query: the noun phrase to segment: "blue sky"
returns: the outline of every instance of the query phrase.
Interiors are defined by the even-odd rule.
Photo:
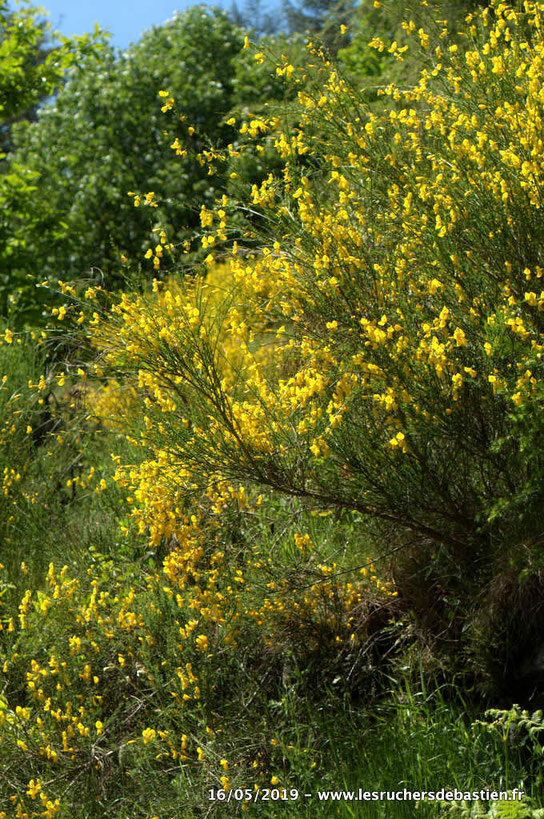
[[[140,38],[142,32],[171,18],[176,10],[182,11],[195,3],[190,0],[90,0],[34,0],[36,5],[42,5],[49,13],[49,18],[54,28],[68,36],[93,31],[95,22],[102,28],[107,28],[112,34],[111,44],[123,49]],[[217,0],[208,4],[230,9],[231,4],[230,0]]]

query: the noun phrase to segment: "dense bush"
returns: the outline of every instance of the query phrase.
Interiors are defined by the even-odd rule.
[[[446,25],[433,48],[425,31],[404,26],[422,48],[423,71],[418,86],[405,92],[389,86],[390,109],[375,114],[327,62],[300,94],[301,125],[293,135],[283,133],[279,119],[262,119],[256,131],[266,131],[285,163],[283,178],[269,176],[250,196],[271,240],[257,253],[231,256],[233,283],[220,307],[203,284],[189,298],[167,292],[147,308],[139,298],[123,297],[108,348],[111,361],[117,357],[115,337],[122,340],[122,366],[133,366],[147,399],[145,445],[165,456],[169,468],[197,492],[211,493],[216,485],[252,484],[330,508],[343,508],[382,522],[389,544],[415,543],[421,572],[427,573],[437,612],[436,630],[461,628],[464,616],[495,573],[524,558],[524,548],[541,536],[542,474],[541,441],[543,261],[541,251],[540,188],[539,5],[519,12],[499,4],[468,20],[465,47],[448,46]],[[225,198],[216,214],[202,212],[209,247],[225,241],[231,203]],[[151,497],[140,491],[143,520],[155,530],[154,480],[149,481]],[[278,69],[287,75],[296,73],[285,63]],[[378,36],[372,46],[385,47]]]
[[[371,48],[420,63],[419,81],[412,88],[383,88],[382,107],[372,106],[313,45],[299,68],[281,54],[275,74],[298,94],[296,111],[269,110],[242,120],[239,143],[255,138],[255,153],[234,145],[198,153],[211,178],[230,160],[275,153],[280,169],[258,182],[199,208],[203,274],[186,277],[187,262],[165,224],[144,259],[157,274],[152,287],[121,293],[108,308],[105,293],[91,286],[78,303],[77,290],[65,284],[57,319],[74,317],[94,350],[97,363],[82,366],[87,441],[111,444],[112,468],[78,437],[69,448],[101,464],[102,474],[80,470],[62,522],[69,550],[76,512],[109,503],[121,525],[104,545],[35,571],[28,588],[10,589],[1,617],[5,683],[0,708],[0,794],[22,815],[73,815],[75,785],[88,796],[87,815],[198,815],[243,809],[275,817],[277,805],[206,803],[207,788],[312,786],[337,774],[374,783],[429,782],[432,775],[473,790],[496,782],[499,790],[524,789],[529,797],[520,803],[460,805],[461,815],[539,815],[541,714],[497,711],[492,726],[480,725],[451,682],[512,700],[508,676],[516,663],[533,676],[522,690],[527,701],[541,693],[542,535],[542,309],[544,305],[541,206],[543,4],[528,2],[516,8],[494,1],[451,40],[444,21],[431,34],[410,20],[403,27],[409,48],[374,37]],[[31,442],[32,424],[16,413],[11,394],[0,406],[25,453],[46,441]],[[414,805],[383,805],[370,815],[410,815]],[[424,693],[431,675],[454,702]],[[148,184],[132,193],[140,207],[155,201]],[[310,815],[316,805],[285,805],[286,815]],[[250,224],[252,247],[232,241]],[[366,741],[351,723],[356,705]],[[162,88],[166,115],[177,101]],[[35,377],[28,388],[38,402],[42,392]],[[19,339],[6,330],[4,352]],[[510,727],[515,721],[518,741],[512,750]],[[424,802],[421,814],[432,816],[435,806]],[[66,427],[79,428],[67,410]]]

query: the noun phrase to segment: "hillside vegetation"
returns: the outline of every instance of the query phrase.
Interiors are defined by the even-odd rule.
[[[225,13],[195,6],[117,56],[99,37],[57,45],[56,96],[13,123],[0,111],[12,142],[0,168],[4,310],[0,339],[0,817],[155,819],[249,815],[268,817],[537,817],[544,814],[541,762],[544,744],[543,402],[544,296],[543,148],[544,2],[490,3],[490,7],[418,3],[401,19],[393,3],[328,10],[320,37],[291,32],[259,37],[234,24]],[[420,801],[324,799],[319,792],[425,790]],[[32,85],[21,43],[13,38],[2,73]],[[34,59],[44,30],[30,13]],[[6,33],[17,18],[2,11]],[[457,802],[434,792],[457,789]]]

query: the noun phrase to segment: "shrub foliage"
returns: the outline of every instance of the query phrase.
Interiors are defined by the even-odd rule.
[[[197,151],[207,176],[233,159],[274,154],[278,171],[249,186],[242,202],[223,192],[199,209],[202,270],[186,276],[187,261],[163,225],[145,256],[157,276],[151,288],[123,293],[107,308],[102,290],[90,286],[80,306],[74,287],[60,284],[66,303],[55,312],[57,320],[78,315],[96,356],[79,386],[100,431],[114,437],[112,475],[79,477],[75,484],[111,501],[127,541],[61,567],[53,560],[37,589],[28,588],[1,614],[5,691],[0,700],[1,788],[19,816],[69,814],[75,787],[84,783],[96,814],[151,816],[174,809],[201,815],[203,802],[190,790],[242,785],[284,787],[307,780],[332,751],[310,726],[299,729],[302,703],[326,702],[333,687],[344,701],[366,701],[418,651],[424,671],[434,666],[487,678],[500,691],[502,672],[488,650],[475,657],[483,633],[514,634],[518,643],[540,635],[533,621],[525,627],[521,582],[531,576],[538,597],[542,499],[542,317],[544,304],[541,211],[543,2],[509,5],[494,1],[451,37],[446,22],[432,19],[429,31],[409,20],[403,26],[407,47],[374,37],[370,47],[421,67],[416,85],[383,87],[378,107],[311,43],[303,67],[281,56],[275,74],[297,94],[294,111],[270,110],[242,120],[240,141],[255,139],[255,152],[233,145]],[[531,754],[540,753],[540,715],[521,712]],[[22,439],[13,397],[0,392],[0,409]],[[298,735],[282,743],[268,734],[280,714]],[[133,190],[136,206],[154,206],[156,192]],[[162,88],[165,113],[176,109],[175,97]],[[251,232],[251,247],[237,243],[242,225]],[[185,151],[176,140],[171,147],[185,168]],[[509,763],[503,760],[489,775],[501,779]],[[138,784],[151,776],[158,785],[152,793]],[[530,801],[503,815],[534,811]],[[182,275],[167,277],[176,260]],[[7,328],[4,350],[15,340]]]

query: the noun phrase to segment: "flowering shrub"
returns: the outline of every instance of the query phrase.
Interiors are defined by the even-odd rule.
[[[423,69],[417,86],[406,90],[390,86],[382,92],[391,102],[382,113],[372,113],[361,98],[326,61],[317,63],[299,94],[300,127],[285,134],[277,117],[260,118],[243,127],[258,137],[265,133],[284,162],[283,173],[253,188],[250,205],[260,216],[270,239],[254,254],[234,250],[229,260],[233,285],[221,303],[208,298],[205,281],[191,284],[185,296],[167,290],[147,309],[139,297],[125,296],[119,306],[108,356],[132,367],[149,410],[143,439],[166,459],[154,468],[166,479],[166,463],[179,476],[182,494],[240,481],[326,506],[350,509],[411,534],[445,553],[471,577],[474,565],[535,535],[535,512],[541,500],[540,418],[542,357],[542,277],[539,164],[541,137],[539,79],[542,68],[541,4],[525,3],[519,10],[494,2],[490,8],[468,17],[462,46],[447,46],[448,28],[444,22],[436,45],[408,20],[404,29],[422,51]],[[228,218],[234,206],[224,195],[214,212],[202,208],[203,242],[212,251],[228,240]],[[294,67],[282,63],[277,70],[298,83]],[[153,517],[153,500],[140,498],[144,516]],[[386,46],[378,36],[371,44],[379,51]]]
[[[281,690],[320,691],[341,681],[345,694],[364,694],[411,635],[406,625],[413,610],[434,638],[458,648],[482,592],[503,568],[537,552],[542,494],[542,309],[544,305],[541,208],[543,3],[528,1],[516,8],[497,2],[468,18],[452,44],[444,22],[435,37],[408,20],[403,29],[423,68],[414,88],[383,88],[383,109],[372,108],[312,46],[304,69],[281,59],[276,72],[298,89],[297,126],[288,131],[274,112],[248,118],[240,127],[244,139],[256,139],[255,152],[274,151],[283,168],[252,187],[239,221],[236,202],[225,194],[200,212],[206,271],[179,281],[159,278],[176,250],[163,229],[146,255],[157,277],[150,292],[125,292],[102,318],[94,301],[90,335],[97,354],[92,409],[105,428],[127,430],[113,455],[114,481],[126,500],[121,528],[151,548],[137,560],[107,559],[95,548],[85,577],[53,564],[39,590],[27,590],[1,621],[9,691],[0,707],[1,753],[17,772],[3,782],[20,816],[61,813],[64,792],[86,775],[98,806],[117,787],[119,804],[137,811],[184,809],[188,783],[227,788],[255,769],[255,783],[284,784],[295,766],[290,754],[222,735],[230,707],[269,716]],[[163,784],[148,805],[134,806],[141,771]],[[371,45],[403,62],[412,51],[376,37]],[[250,221],[255,249],[241,248],[231,237]],[[197,156],[211,173],[227,156],[211,149]],[[155,193],[133,193],[135,205],[153,207]],[[318,742],[311,741],[300,765],[307,775]],[[250,154],[250,148],[229,147],[226,154]],[[163,108],[173,110],[176,101],[166,95]]]
[[[73,809],[71,789],[82,776],[97,810],[106,806],[106,794],[119,787],[119,809],[137,801],[139,777],[148,776],[161,783],[152,810],[182,810],[197,779],[200,791],[192,795],[198,802],[207,787],[228,787],[228,782],[246,782],[251,769],[255,786],[267,784],[274,769],[289,777],[290,765],[281,760],[281,753],[265,756],[260,741],[254,743],[252,756],[235,735],[224,730],[226,717],[243,686],[259,710],[288,673],[296,673],[285,650],[293,639],[293,617],[310,649],[324,651],[329,641],[337,656],[349,660],[372,634],[371,616],[365,620],[362,602],[365,579],[340,586],[334,579],[334,566],[316,565],[302,557],[313,549],[309,535],[295,536],[293,545],[306,569],[307,587],[293,590],[280,564],[266,555],[266,544],[255,542],[245,562],[232,555],[241,545],[228,538],[232,518],[223,512],[222,521],[204,533],[196,523],[178,530],[181,541],[166,557],[162,571],[149,565],[109,559],[92,549],[86,576],[74,577],[66,565],[60,569],[51,562],[44,583],[22,595],[15,616],[0,608],[3,665],[0,672],[8,684],[0,701],[1,772],[0,791],[20,816],[68,816]],[[215,534],[214,554],[202,553]],[[240,679],[239,657],[247,670]],[[331,610],[336,611],[336,623],[331,620]]]
[[[11,543],[10,535],[19,524],[22,516],[28,515],[38,501],[37,487],[32,485],[31,476],[35,471],[32,455],[35,446],[54,424],[48,400],[52,387],[58,383],[51,375],[44,375],[44,351],[40,348],[38,334],[16,333],[6,326],[0,330],[0,495],[3,501],[0,516],[0,536],[5,543]],[[13,555],[3,555],[2,559],[7,562]]]

